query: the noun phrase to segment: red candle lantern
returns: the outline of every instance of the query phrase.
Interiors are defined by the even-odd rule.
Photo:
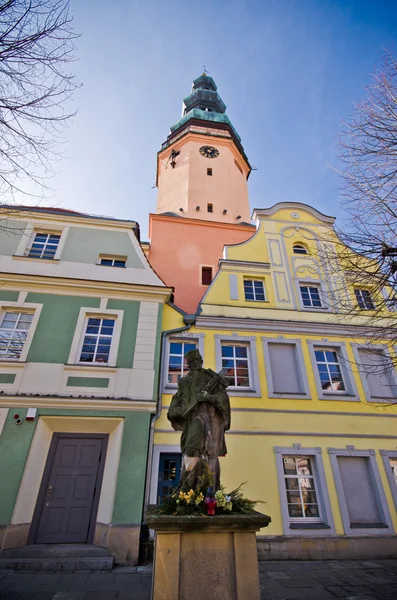
[[[204,503],[207,509],[207,515],[212,516],[216,515],[215,514],[215,509],[217,505],[217,503],[216,499],[213,494],[212,488],[208,488],[207,491],[206,495],[204,499]]]

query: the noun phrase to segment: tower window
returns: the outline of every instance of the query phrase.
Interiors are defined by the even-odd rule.
[[[204,285],[210,285],[212,281],[212,267],[202,267],[201,278],[201,284]]]
[[[212,168],[207,168],[207,174],[208,176],[212,176]]]
[[[209,213],[213,213],[213,204],[209,204],[211,203],[207,204],[207,212]]]

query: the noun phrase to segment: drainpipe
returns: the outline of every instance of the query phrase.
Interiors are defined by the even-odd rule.
[[[146,524],[146,508],[149,502],[149,498],[151,482],[151,474],[153,458],[153,447],[154,429],[155,423],[160,416],[162,408],[162,394],[161,394],[163,374],[163,349],[166,337],[171,334],[177,334],[188,330],[194,322],[193,320],[190,324],[183,327],[167,330],[162,332],[160,352],[160,370],[158,379],[157,400],[158,407],[156,413],[152,418],[150,427],[148,445],[148,454],[146,475],[145,488],[145,494],[141,522],[141,529],[139,547],[139,552],[138,565],[147,564],[149,551],[148,544],[150,536],[150,532]]]
[[[144,511],[149,502],[150,487],[151,481],[151,473],[153,458],[153,443],[155,422],[157,421],[160,416],[162,408],[162,395],[161,393],[164,367],[163,362],[164,350],[164,346],[167,336],[180,333],[189,330],[191,326],[195,324],[196,315],[189,314],[185,314],[183,318],[186,325],[182,327],[168,330],[162,332],[161,346],[160,351],[160,370],[158,380],[158,391],[157,389],[158,406],[156,414],[152,418],[150,428],[149,438],[148,459],[147,464],[146,483],[144,509]],[[143,515],[143,523],[145,520],[145,515]]]

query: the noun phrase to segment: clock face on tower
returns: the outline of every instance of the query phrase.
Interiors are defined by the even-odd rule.
[[[219,150],[212,146],[202,146],[199,151],[202,156],[209,158],[215,158],[219,156]]]

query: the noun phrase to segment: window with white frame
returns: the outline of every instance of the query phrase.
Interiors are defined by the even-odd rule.
[[[293,253],[296,254],[306,255],[308,254],[308,250],[307,249],[303,244],[298,244],[298,243],[293,245]]]
[[[23,350],[33,318],[33,313],[23,312],[5,312],[1,319],[0,330],[0,359],[15,360],[19,359]]]
[[[397,450],[380,450],[384,466],[389,483],[391,492],[394,502],[397,511]]]
[[[342,392],[346,391],[346,388],[343,377],[338,353],[336,349],[328,348],[315,348],[314,350],[317,367],[322,389],[323,391]]]
[[[90,316],[87,320],[86,327],[80,354],[79,362],[97,364],[107,364],[109,361],[109,357],[115,325],[115,318],[98,317]]]
[[[249,354],[249,348],[248,344],[238,344],[226,342],[222,342],[221,347],[222,369],[226,369],[225,377],[229,380],[231,387],[242,388],[250,388],[250,377]]]
[[[363,533],[376,533],[380,529],[392,533],[393,529],[390,512],[377,465],[376,454],[374,449],[362,450],[356,450],[353,445],[347,445],[346,449],[328,448],[344,529],[346,534],[356,533],[358,529]]]
[[[360,309],[365,310],[370,310],[374,309],[374,304],[371,295],[369,291],[365,289],[355,289],[354,291],[357,302]]]
[[[285,534],[294,534],[296,529],[297,535],[317,536],[316,530],[322,529],[324,534],[332,535],[335,533],[331,507],[330,503],[320,447],[310,448],[303,448],[301,444],[297,443],[289,447],[274,447],[281,504],[283,524]]]
[[[244,289],[245,299],[251,301],[266,301],[264,283],[260,280],[256,280],[244,279]]]
[[[389,462],[393,477],[396,488],[397,490],[397,457],[394,458],[390,457],[389,458]]]
[[[392,399],[397,397],[397,382],[395,376],[395,369],[392,361],[383,349],[362,348],[358,348],[358,353],[360,360],[360,369],[366,390],[371,398],[383,399]]]
[[[186,375],[189,370],[185,356],[188,352],[198,347],[198,344],[196,340],[187,340],[173,339],[171,338],[169,342],[169,347],[167,371],[167,383],[177,385],[179,380],[185,375]]]
[[[293,340],[284,340],[284,341],[262,338],[264,343],[265,361],[267,373],[268,389],[269,395],[279,397],[284,395],[286,396],[307,394],[308,388],[306,378],[304,371],[304,365],[299,341]]]
[[[300,289],[302,301],[304,307],[317,308],[321,308],[322,304],[320,296],[320,286],[316,285],[300,285]]]
[[[37,232],[30,247],[26,249],[25,255],[31,258],[48,259],[54,259],[61,238],[60,234],[49,233],[43,232]]]
[[[284,483],[288,509],[288,514],[291,521],[300,522],[304,521],[311,522],[321,522],[319,503],[317,497],[315,478],[313,468],[313,458],[304,456],[284,456],[283,457]]]
[[[112,257],[109,256],[105,257],[100,257],[100,265],[104,266],[117,267],[125,267],[126,265],[126,259],[121,257]]]

